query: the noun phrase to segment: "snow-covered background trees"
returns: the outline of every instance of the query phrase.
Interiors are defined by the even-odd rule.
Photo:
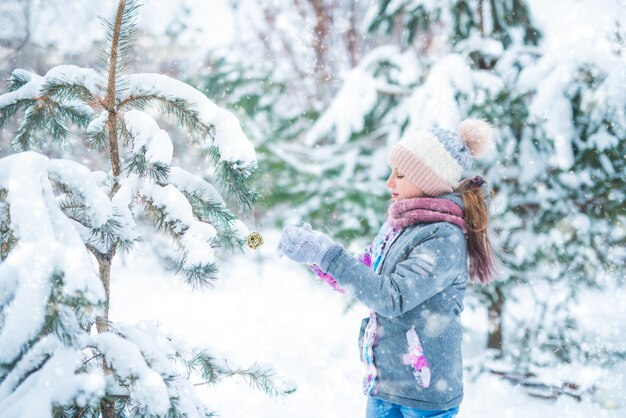
[[[483,117],[499,128],[498,149],[480,170],[485,172],[496,194],[492,207],[494,229],[502,263],[499,282],[489,288],[474,288],[477,306],[486,307],[490,322],[488,345],[498,357],[508,357],[519,371],[577,360],[603,363],[623,359],[626,347],[601,340],[587,345],[572,313],[579,292],[585,288],[611,289],[622,280],[626,234],[624,223],[624,162],[626,97],[619,87],[625,82],[624,31],[617,16],[623,16],[624,8],[612,0],[601,3],[601,13],[592,13],[586,4],[564,2],[542,8],[536,1],[446,1],[306,2],[297,7],[278,2],[241,10],[250,23],[241,33],[254,32],[240,43],[248,46],[258,38],[250,56],[229,55],[216,62],[216,74],[230,74],[233,97],[259,97],[250,103],[240,100],[231,103],[247,112],[247,126],[261,137],[265,201],[276,209],[277,221],[309,219],[345,243],[362,244],[380,224],[387,202],[382,180],[388,173],[385,158],[391,145],[407,130],[435,125],[452,128],[465,116]],[[512,315],[519,298],[532,298],[536,312]],[[225,77],[207,77],[202,85],[221,86]],[[255,63],[276,60],[278,65],[269,69]],[[255,90],[246,80],[268,80]],[[533,10],[544,13],[543,20],[535,18]],[[310,82],[317,79],[318,88],[311,90]],[[298,30],[303,34],[290,41]]]
[[[623,292],[626,257],[625,161],[626,147],[625,38],[626,5],[621,0],[495,1],[324,0],[147,2],[137,19],[137,43],[124,71],[116,73],[116,101],[107,93],[109,65],[99,63],[98,48],[110,53],[97,28],[96,15],[114,16],[117,1],[81,2],[6,0],[0,4],[0,72],[11,92],[0,97],[0,157],[35,147],[40,153],[13,154],[2,161],[0,195],[0,270],[9,272],[11,255],[19,256],[21,237],[33,235],[31,254],[52,272],[69,270],[54,253],[76,248],[72,262],[91,263],[114,250],[116,257],[99,265],[112,269],[110,307],[105,292],[85,293],[101,270],[67,285],[62,277],[48,276],[45,291],[60,309],[43,312],[42,334],[59,337],[62,347],[97,350],[78,337],[68,343],[58,336],[82,335],[92,319],[109,305],[113,324],[155,319],[171,332],[184,328],[185,339],[213,348],[211,335],[221,340],[219,347],[245,361],[275,364],[280,375],[294,377],[300,389],[282,403],[250,393],[240,402],[237,388],[218,389],[220,396],[202,392],[226,416],[360,416],[359,373],[350,325],[361,313],[358,305],[328,295],[302,270],[289,268],[274,257],[273,229],[287,222],[308,221],[354,249],[365,244],[379,225],[388,202],[385,186],[387,149],[409,129],[436,126],[451,127],[466,116],[486,118],[498,128],[498,148],[480,167],[496,193],[492,205],[493,237],[499,249],[500,280],[490,287],[472,288],[465,317],[467,389],[462,416],[616,416],[624,415],[625,360]],[[178,269],[190,281],[212,277],[214,267],[202,258],[214,251],[218,260],[241,243],[239,216],[249,226],[260,226],[267,237],[263,250],[230,258],[215,291],[194,295],[168,278]],[[40,225],[18,235],[12,206],[21,205],[43,217]],[[2,321],[10,318],[5,307],[19,295],[14,273],[2,298]],[[109,151],[111,116],[120,145],[118,173]],[[219,321],[186,326],[175,314],[181,310],[190,318],[219,317]],[[38,179],[18,187],[35,197],[11,194],[9,188],[25,177]],[[509,400],[509,405],[482,398],[480,386]],[[215,228],[217,242],[203,242],[208,224]],[[200,92],[241,119],[243,132],[230,113],[207,102]],[[80,393],[82,403],[98,392],[97,378],[95,373],[93,390]],[[94,311],[77,310],[63,315],[63,306],[93,306]],[[75,379],[86,379],[94,369],[72,370]],[[534,389],[534,395],[559,398],[554,404],[527,397]],[[121,328],[113,330],[118,337],[141,344]],[[252,164],[232,163],[258,159],[258,169],[251,179]],[[232,137],[247,145],[226,151]],[[45,233],[50,240],[46,253],[38,247]],[[527,390],[512,389],[506,381],[530,385]],[[158,298],[175,294],[164,309]],[[335,392],[319,391],[332,382]],[[6,395],[11,379],[0,383]],[[154,234],[151,223],[166,234]],[[227,115],[210,119],[209,112]]]

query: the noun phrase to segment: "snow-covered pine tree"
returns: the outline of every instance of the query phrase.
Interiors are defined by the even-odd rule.
[[[500,158],[491,166],[492,181],[498,193],[494,220],[504,251],[501,255],[506,266],[503,277],[495,286],[483,293],[497,310],[494,316],[496,329],[504,318],[503,311],[505,300],[515,304],[518,298],[532,298],[535,311],[518,318],[510,314],[506,320],[513,325],[507,334],[509,347],[504,354],[514,357],[520,369],[563,362],[579,361],[605,365],[626,357],[626,351],[584,334],[576,322],[574,314],[580,291],[585,288],[611,289],[625,262],[623,247],[626,239],[625,214],[623,207],[625,179],[623,175],[626,131],[626,96],[618,86],[624,83],[624,56],[608,30],[604,38],[595,39],[593,44],[582,44],[574,51],[567,47],[545,54],[538,48],[515,47],[501,56],[494,69],[504,79],[504,87],[491,104],[490,116],[501,129]],[[534,289],[530,292],[519,293],[522,288]]]
[[[12,143],[17,152],[0,160],[0,417],[198,417],[213,416],[207,405],[199,398],[193,384],[212,384],[227,376],[239,376],[273,396],[291,392],[273,383],[270,371],[254,366],[238,370],[211,356],[206,349],[193,349],[163,333],[150,321],[133,325],[108,321],[111,263],[117,252],[129,249],[140,239],[134,216],[141,213],[174,242],[177,251],[179,274],[194,287],[208,286],[216,277],[216,251],[241,247],[248,230],[228,207],[222,195],[246,210],[254,204],[256,193],[248,186],[249,176],[256,167],[255,152],[235,117],[186,84],[159,74],[127,74],[139,3],[120,0],[114,22],[102,21],[108,40],[107,54],[98,70],[65,65],[55,67],[42,76],[22,70],[13,71],[9,92],[0,96],[0,127],[19,111],[25,115]],[[156,108],[175,119],[189,133],[190,139],[205,147],[212,157],[214,176],[206,180],[172,164],[173,145],[166,131],[160,129],[153,115]],[[69,151],[77,137],[72,127],[83,128],[94,150],[108,150],[111,172],[94,171],[78,162],[67,159],[52,159],[34,151],[42,143],[51,142]]]

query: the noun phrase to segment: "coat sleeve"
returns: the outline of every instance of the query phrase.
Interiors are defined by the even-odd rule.
[[[315,264],[311,264],[308,268],[312,271],[324,282],[340,293],[346,293],[345,289],[338,285],[337,281],[328,273],[322,270],[319,266]],[[358,252],[354,255],[355,259],[369,267],[371,266],[371,250],[372,244],[364,248]]]
[[[337,245],[329,250],[322,261],[320,267],[334,278],[344,288],[370,309],[386,317],[398,316],[414,308],[443,290],[455,281],[462,267],[466,267],[465,240],[461,231],[455,226],[445,223],[433,224],[433,231],[417,243],[410,242],[403,244],[411,247],[407,258],[397,264],[389,274],[381,275],[374,272],[345,251],[341,246]]]

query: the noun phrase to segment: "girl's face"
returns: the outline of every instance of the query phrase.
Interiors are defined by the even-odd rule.
[[[391,190],[391,197],[394,202],[410,198],[420,197],[424,197],[426,196],[423,191],[416,186],[402,173],[395,168],[393,168],[391,174],[386,183],[386,186]]]

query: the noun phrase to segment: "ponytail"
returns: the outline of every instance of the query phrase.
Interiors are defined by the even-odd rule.
[[[464,209],[464,216],[467,229],[467,247],[469,263],[470,282],[479,282],[482,284],[488,284],[492,279],[495,272],[495,257],[489,237],[489,210],[485,195],[481,187],[484,181],[481,177],[474,177],[461,182],[458,189],[460,191]]]

